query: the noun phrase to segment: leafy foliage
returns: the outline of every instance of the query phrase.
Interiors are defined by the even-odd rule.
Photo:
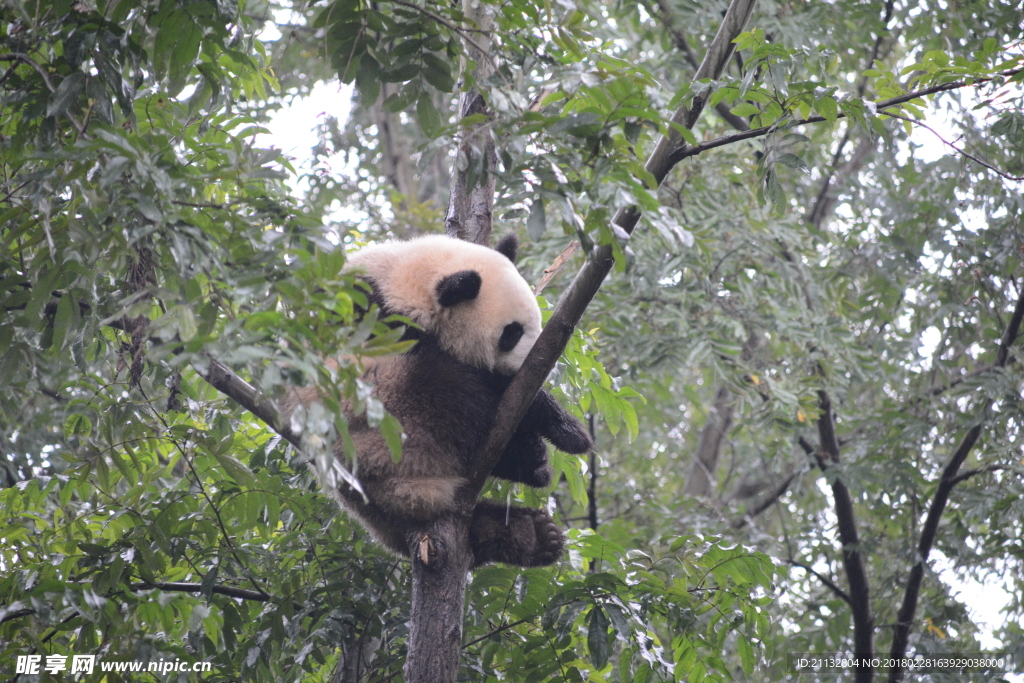
[[[600,454],[589,460],[552,454],[561,479],[548,493],[494,486],[489,494],[550,505],[572,529],[569,560],[552,569],[483,568],[471,586],[463,661],[465,676],[489,680],[785,680],[787,652],[849,651],[851,623],[830,485],[838,479],[851,490],[877,625],[893,623],[940,471],[968,428],[984,426],[940,526],[911,639],[916,652],[980,651],[979,627],[947,584],[948,576],[1001,577],[1015,589],[1000,636],[1005,650],[1021,651],[1021,366],[995,362],[1020,287],[1021,191],[1024,141],[1017,2],[945,7],[849,2],[760,5],[721,80],[695,83],[692,70],[721,20],[721,6],[695,3],[482,2],[495,13],[496,31],[482,34],[450,3],[328,1],[284,5],[216,0],[11,0],[0,9],[0,387],[0,667],[25,654],[95,654],[111,659],[211,661],[210,680],[390,680],[401,674],[408,617],[407,567],[381,553],[322,493],[306,470],[331,461],[330,444],[347,434],[340,406],[348,401],[382,429],[399,456],[402,434],[360,377],[359,359],[406,349],[374,313],[357,320],[367,292],[343,267],[343,245],[437,229],[451,162],[481,178],[480,156],[450,153],[465,126],[486,123],[498,149],[497,217],[531,238],[522,264],[534,282],[569,241],[614,245],[618,270],[593,304],[554,375],[555,392],[580,416],[593,415]],[[271,112],[331,74],[356,87],[358,107],[350,122],[325,119],[310,171],[253,142]],[[272,399],[285,383],[316,385],[324,402],[291,421],[304,440],[301,454],[202,380],[212,358],[228,364]],[[730,417],[702,502],[681,495],[716,405]],[[660,187],[642,165],[659,136],[676,131],[693,152]],[[942,118],[971,157],[933,155],[913,121]],[[831,397],[843,458],[823,473],[820,467],[821,391]],[[492,116],[450,117],[459,82],[482,92]],[[624,205],[640,207],[644,220],[631,238],[609,222]],[[494,74],[476,83],[467,46],[488,46]],[[671,117],[697,97],[709,108],[691,132]],[[325,173],[324,158],[344,149],[355,172]],[[562,274],[545,293],[554,302],[568,278]],[[877,650],[888,648],[889,631],[876,631]],[[258,36],[269,19],[281,38]],[[938,94],[883,104],[926,89]]]

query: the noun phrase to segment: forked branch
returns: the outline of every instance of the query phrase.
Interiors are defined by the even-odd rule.
[[[958,472],[982,433],[982,422],[967,431],[943,471],[923,525],[917,549],[917,560],[911,569],[894,629],[890,657],[896,662],[901,661],[907,650],[911,628],[914,620],[926,563],[935,541],[942,515],[955,485],[967,478]],[[997,353],[995,367],[1004,367],[1010,357],[1010,349],[1017,339],[1024,314],[1024,288],[1021,289],[1014,311],[1003,335]],[[903,667],[895,666],[889,669],[889,682],[894,683],[902,680],[905,672]],[[987,399],[980,408],[980,413],[986,412],[991,405],[991,399]],[[977,474],[984,470],[976,470],[966,474]]]

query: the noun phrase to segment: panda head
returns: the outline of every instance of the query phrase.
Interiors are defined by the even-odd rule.
[[[508,375],[519,369],[540,333],[541,315],[532,291],[515,267],[517,243],[513,235],[507,236],[493,249],[437,234],[411,240],[368,246],[348,258],[351,265],[364,270],[386,312],[405,315],[423,328],[425,334],[435,337],[442,348],[458,360],[474,366]]]

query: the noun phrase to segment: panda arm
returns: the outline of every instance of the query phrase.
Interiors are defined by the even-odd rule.
[[[548,463],[547,450],[542,437],[564,452],[577,454],[587,452],[593,448],[592,442],[583,425],[559,404],[549,392],[541,390],[509,442],[492,472],[492,476],[526,484],[538,488],[544,488],[550,484],[552,472]]]
[[[584,425],[557,402],[551,393],[542,389],[536,397],[518,429],[534,432],[548,440],[558,449],[570,454],[583,454],[593,449],[593,443]]]

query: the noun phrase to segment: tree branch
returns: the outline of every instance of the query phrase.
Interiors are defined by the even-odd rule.
[[[751,520],[759,515],[766,510],[785,494],[792,482],[797,479],[806,469],[799,469],[785,478],[773,491],[766,496],[758,503],[750,508],[741,516],[734,520],[732,526],[735,530],[743,527]]]
[[[564,293],[551,317],[521,368],[503,395],[495,421],[469,482],[464,489],[466,501],[474,500],[516,428],[563,351],[576,325],[612,267],[614,261],[611,245],[603,245],[596,248]],[[693,80],[720,78],[735,47],[732,41],[743,31],[757,0],[732,0],[715,38]],[[659,185],[678,161],[672,159],[672,151],[678,149],[682,135],[673,128],[661,138],[644,167]],[[675,112],[673,121],[691,129],[702,112],[706,102],[706,95],[694,97],[690,106],[685,105]],[[619,210],[611,222],[627,234],[631,233],[639,221],[639,210],[633,205]]]
[[[853,501],[849,490],[839,477],[835,476],[831,484],[843,558],[844,569],[849,585],[850,605],[854,628],[854,649],[856,658],[870,660],[874,654],[873,645],[874,619],[871,612],[870,589],[861,552]],[[819,393],[819,406],[821,413],[818,419],[819,438],[822,450],[829,459],[826,463],[829,467],[840,462],[840,451],[835,432],[832,407],[828,393],[821,389]],[[875,671],[869,666],[855,668],[855,682],[860,683],[871,683]]]
[[[158,589],[170,592],[184,592],[197,593],[202,591],[203,587],[201,583],[171,582],[136,582],[131,584],[132,590]],[[211,590],[212,593],[223,595],[234,598],[264,602],[273,600],[272,596],[256,591],[221,585],[214,585]]]
[[[952,481],[952,485],[954,486],[959,483],[980,474],[996,472],[1006,469],[1005,467],[996,465],[995,465],[967,470],[955,477]]]
[[[699,68],[700,62],[686,38],[684,33],[676,25],[671,7],[668,0],[656,0],[664,23],[673,44],[684,56],[695,71]],[[749,130],[750,126],[747,120],[732,113],[729,106],[724,102],[719,102],[715,107],[716,113],[734,128],[741,131]]]
[[[978,164],[994,172],[1005,179],[1017,182],[1024,181],[1024,176],[1011,176],[963,149],[948,141],[934,129],[923,122],[919,120],[892,113],[888,114],[888,116],[915,124],[924,128],[932,133],[945,145],[949,147],[958,153],[974,161]]]
[[[707,496],[711,490],[723,440],[730,427],[732,419],[732,404],[729,390],[724,386],[720,386],[716,392],[713,403],[701,432],[684,489],[684,495],[698,497]]]
[[[934,544],[941,518],[952,490],[957,483],[984,470],[976,470],[959,475],[959,471],[981,434],[982,426],[980,422],[967,431],[946,465],[931,503],[923,526],[917,549],[917,560],[911,569],[894,628],[890,655],[897,663],[906,655],[911,627],[914,619],[924,572],[924,565]],[[1024,314],[1024,287],[1022,287],[1012,315],[999,345],[995,367],[1003,367],[1007,363],[1010,348],[1016,341]],[[905,668],[894,665],[889,671],[889,683],[896,683],[904,678]],[[982,414],[991,406],[991,398],[983,401]]]
[[[837,585],[830,579],[816,571],[807,565],[793,560],[787,560],[787,564],[803,569],[817,578],[836,595],[852,607],[853,605],[850,597]]]
[[[736,133],[706,141],[694,146],[680,146],[674,150],[673,159],[679,160],[698,155],[706,151],[745,140],[761,137],[773,132],[786,130],[807,124],[824,122],[828,120],[821,116],[812,116],[805,119],[795,120],[780,126],[773,125]],[[938,85],[912,92],[886,100],[876,104],[876,109],[880,114],[885,109],[925,96],[942,92],[981,85],[993,81],[995,77],[962,80]],[[997,77],[1010,77],[1024,71],[1024,67],[998,73]],[[836,118],[846,118],[846,114],[840,111]]]
[[[451,171],[449,202],[444,221],[447,235],[482,245],[488,244],[492,226],[492,218],[496,181],[495,170],[497,162],[495,143],[488,122],[466,128],[461,133]],[[463,36],[467,43],[465,47],[468,56],[476,62],[473,78],[477,84],[482,83],[498,69],[490,54],[491,43],[490,34],[494,26],[493,9],[485,3],[463,0],[462,9],[467,22],[475,24],[482,32],[482,45]],[[477,114],[490,115],[487,104],[477,85],[477,89],[464,89],[460,92],[457,115],[461,119]]]
[[[194,369],[212,386],[223,394],[234,400],[266,424],[295,447],[301,449],[301,438],[292,431],[290,425],[283,422],[276,405],[255,388],[222,363],[212,358],[208,358],[205,368],[198,364],[193,365]]]

